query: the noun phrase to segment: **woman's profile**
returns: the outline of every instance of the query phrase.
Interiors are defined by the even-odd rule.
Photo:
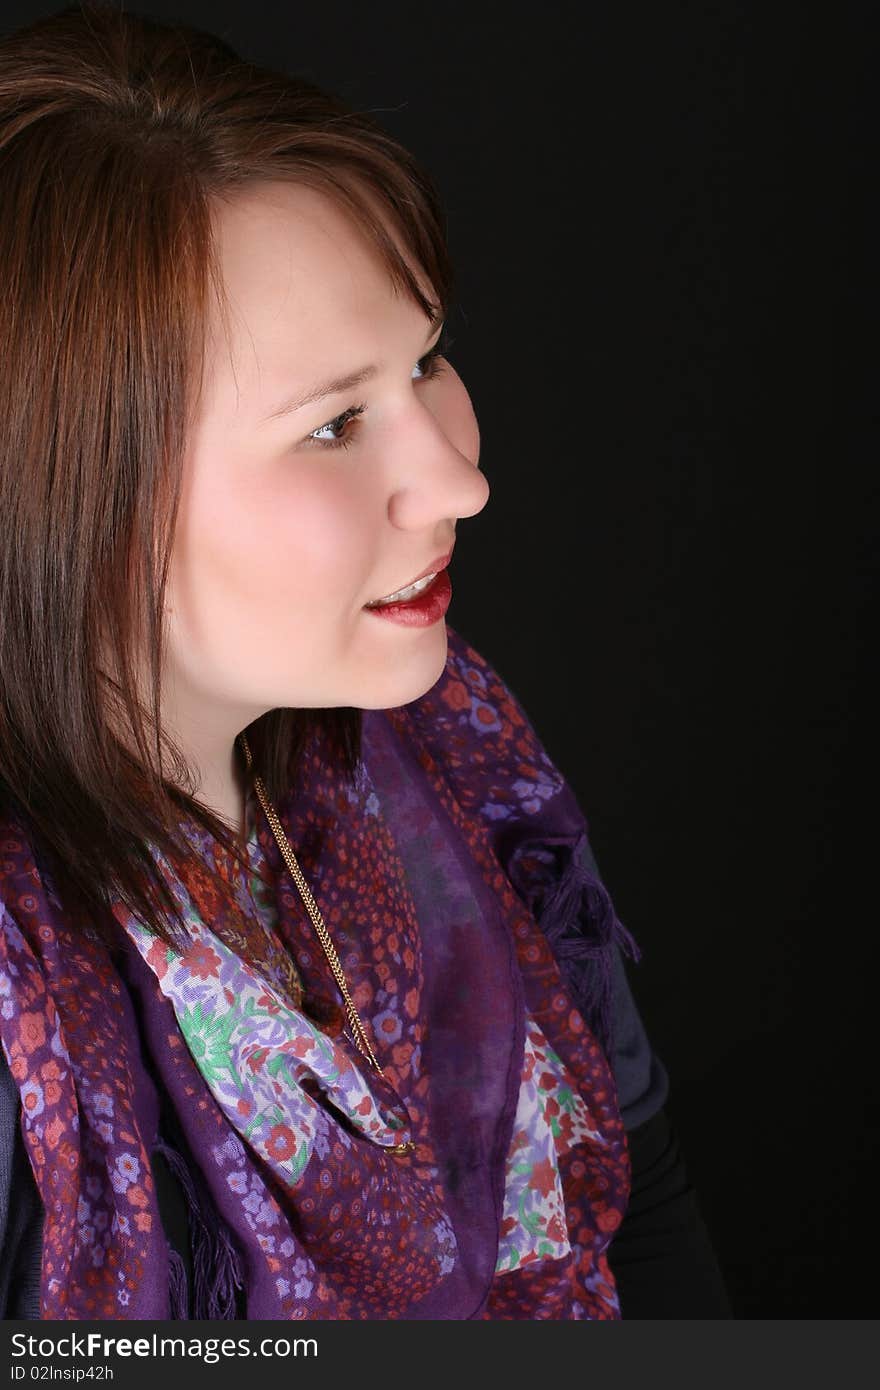
[[[629,995],[622,954],[638,955],[598,875],[580,805],[508,684],[448,621],[453,551],[489,500],[475,409],[447,353],[455,291],[440,199],[428,173],[371,119],[302,79],[249,64],[215,36],[88,2],[0,38],[0,502],[7,535],[0,562],[0,1129],[1,1305],[6,1318],[607,1319],[652,1314],[644,1254],[655,1254],[656,1315],[701,1316],[727,1315],[723,1288],[664,1113],[668,1084]],[[627,1249],[633,1250],[632,1305],[627,1305]],[[649,1167],[652,1195],[633,1200]]]

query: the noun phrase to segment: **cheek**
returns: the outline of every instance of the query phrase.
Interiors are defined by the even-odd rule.
[[[223,482],[221,471],[215,468],[211,486],[193,485],[181,516],[175,546],[174,585],[180,617],[216,626],[219,613],[227,626],[253,625],[258,612],[260,626],[272,620],[290,624],[302,615],[316,615],[355,602],[365,579],[369,553],[370,512],[349,485],[339,465],[322,470],[320,460],[294,461],[288,469],[274,461],[258,477],[243,464],[234,483]],[[237,480],[246,477],[247,487]]]

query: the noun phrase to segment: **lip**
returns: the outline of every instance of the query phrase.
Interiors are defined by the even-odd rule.
[[[388,593],[395,593],[409,586],[429,574],[445,569],[451,560],[454,546],[447,553],[439,557],[426,566],[420,573],[406,581],[404,584],[398,585]],[[380,600],[375,599],[368,602],[374,603]],[[385,598],[387,594],[379,597]]]
[[[428,584],[424,591],[415,598],[365,607],[365,611],[377,619],[410,629],[432,628],[444,618],[452,597],[452,588],[448,569],[444,568]]]

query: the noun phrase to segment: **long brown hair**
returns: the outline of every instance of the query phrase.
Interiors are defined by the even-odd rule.
[[[108,900],[116,892],[139,919],[172,947],[188,939],[180,908],[153,860],[150,843],[173,861],[186,844],[178,836],[181,815],[193,817],[241,862],[243,851],[226,823],[193,796],[196,781],[160,720],[164,595],[179,496],[185,436],[199,390],[209,289],[224,303],[212,226],[212,206],[256,181],[288,179],[326,192],[377,248],[395,286],[411,296],[434,322],[447,315],[453,291],[443,212],[436,187],[410,154],[372,120],[306,80],[245,61],[217,36],[178,24],[171,26],[87,0],[0,38],[0,517],[0,812],[18,818],[70,917],[112,945],[119,942]],[[273,802],[291,788],[302,752],[315,732],[325,734],[346,776],[355,773],[361,750],[361,710],[271,709],[246,729],[255,765]],[[138,694],[136,647],[146,653],[152,704],[147,711]],[[386,229],[386,218],[437,297],[429,300]]]

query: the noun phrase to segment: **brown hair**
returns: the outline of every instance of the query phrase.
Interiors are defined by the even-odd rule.
[[[243,852],[226,824],[193,796],[192,772],[160,722],[164,597],[187,425],[200,389],[209,288],[224,302],[211,221],[212,204],[259,180],[286,179],[326,192],[377,248],[392,280],[436,322],[449,312],[452,276],[438,191],[411,155],[369,118],[301,78],[249,63],[215,35],[179,25],[170,26],[88,0],[0,38],[0,463],[0,509],[6,532],[0,555],[0,808],[27,829],[65,909],[111,945],[120,940],[108,899],[115,892],[144,924],[173,947],[188,939],[180,908],[153,860],[148,841],[172,861],[186,843],[178,837],[181,814],[193,817],[241,861]],[[271,710],[246,728],[257,771],[275,803],[290,789],[303,750],[314,733],[326,734],[346,776],[355,773],[362,749],[360,709]],[[437,304],[427,299],[383,223],[386,217],[436,293]],[[146,648],[153,705],[146,711],[137,690],[135,641]],[[101,668],[108,649],[116,676]]]

